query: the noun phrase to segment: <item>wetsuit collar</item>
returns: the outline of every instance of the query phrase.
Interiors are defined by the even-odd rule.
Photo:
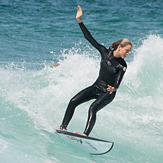
[[[112,56],[114,58],[118,58],[120,57],[115,57],[114,54],[114,49],[111,45],[108,50],[109,50],[109,56]]]

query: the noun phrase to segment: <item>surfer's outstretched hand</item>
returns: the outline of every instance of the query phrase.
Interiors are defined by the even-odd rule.
[[[83,13],[81,8],[80,5],[78,5],[76,17],[78,23],[82,22],[81,19],[81,17]]]

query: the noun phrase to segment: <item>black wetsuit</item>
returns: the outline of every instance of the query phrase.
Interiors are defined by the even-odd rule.
[[[66,128],[70,121],[74,113],[76,107],[80,104],[84,102],[88,101],[92,99],[96,99],[91,105],[89,109],[87,124],[85,129],[84,134],[89,135],[95,123],[96,119],[96,115],[97,111],[98,111],[108,104],[114,99],[116,92],[117,91],[115,91],[110,94],[110,93],[107,89],[108,85],[114,86],[113,87],[117,90],[119,86],[127,67],[126,63],[123,58],[118,58],[114,57],[113,53],[114,49],[110,47],[111,48],[107,49],[102,45],[97,42],[92,36],[83,23],[82,21],[79,25],[86,39],[100,52],[101,56],[101,62],[99,76],[93,85],[85,89],[80,92],[70,100],[61,126],[59,127],[62,129],[66,129]]]

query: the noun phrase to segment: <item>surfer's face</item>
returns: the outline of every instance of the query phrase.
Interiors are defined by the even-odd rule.
[[[132,46],[129,44],[123,47],[121,46],[119,46],[119,54],[122,59],[123,59],[127,56],[128,56],[130,51],[131,51]]]

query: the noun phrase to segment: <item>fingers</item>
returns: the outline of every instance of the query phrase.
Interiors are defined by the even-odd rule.
[[[77,10],[77,11],[81,11],[81,8],[79,4]]]
[[[108,86],[107,90],[109,91],[113,89],[111,88],[115,88],[109,85]]]
[[[113,91],[114,93],[115,89],[115,88],[109,85],[108,86],[107,91],[111,92],[110,93],[111,95]]]
[[[76,16],[77,22],[79,23],[83,21],[81,21],[82,11],[80,5],[78,5]]]
[[[77,11],[79,11],[80,6],[78,5]]]

